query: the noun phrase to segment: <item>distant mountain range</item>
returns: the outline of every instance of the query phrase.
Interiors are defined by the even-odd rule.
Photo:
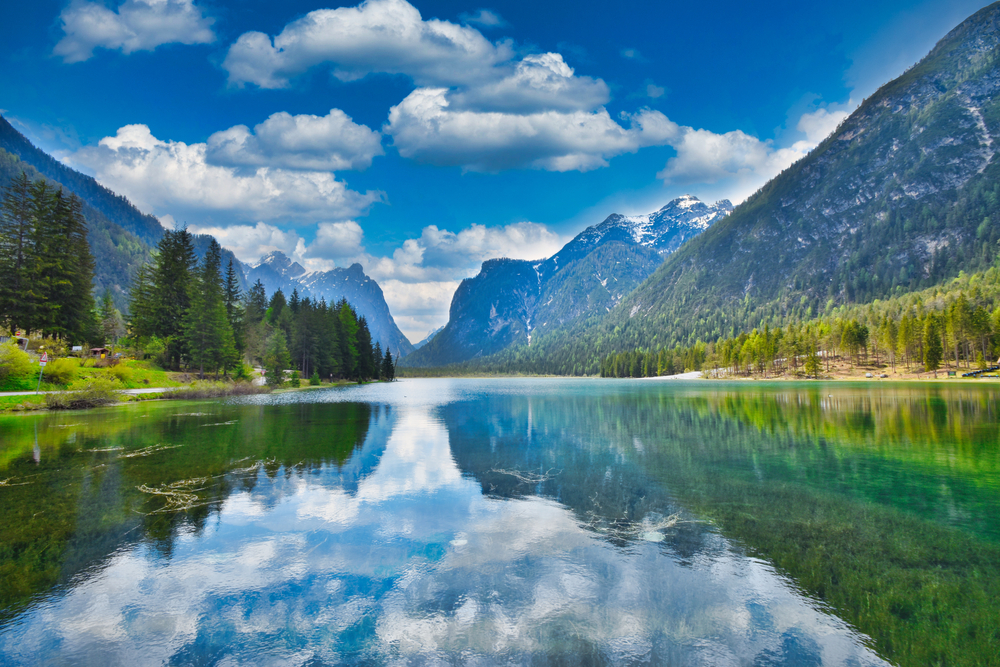
[[[461,283],[452,300],[449,321],[443,330],[402,363],[411,366],[440,366],[494,354],[511,346],[530,344],[533,337],[543,335],[572,323],[605,314],[655,270],[666,256],[734,210],[727,199],[710,206],[689,194],[672,201],[655,213],[637,216],[612,215],[599,224],[587,228],[550,258],[536,261],[497,259],[485,261],[478,275]]]
[[[345,297],[358,314],[365,317],[374,340],[380,342],[383,349],[389,348],[394,356],[401,357],[413,352],[414,347],[398,328],[385,301],[382,291],[378,284],[364,273],[362,266],[356,263],[346,268],[337,268],[324,272],[309,272],[278,250],[265,255],[257,264],[248,267],[247,280],[252,284],[260,280],[269,295],[281,288],[287,297],[296,289],[301,297],[308,297],[315,300],[324,299],[329,303],[334,303]]]

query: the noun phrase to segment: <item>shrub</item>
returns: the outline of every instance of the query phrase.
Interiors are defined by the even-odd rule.
[[[60,358],[52,361],[45,367],[42,378],[53,384],[68,385],[75,379],[77,364],[74,360],[66,358]]]
[[[117,380],[105,377],[95,377],[87,380],[82,391],[64,392],[45,394],[46,405],[51,409],[85,409],[114,403],[120,400],[118,392],[122,387]]]
[[[294,371],[291,376],[290,383],[291,387],[297,388],[301,386],[299,371]]]
[[[29,355],[18,348],[14,342],[10,342],[0,345],[0,384],[8,380],[26,377],[33,374],[34,369],[33,364]]]
[[[321,383],[321,381],[317,371],[315,371],[310,378],[309,382],[311,386],[319,386]]]
[[[254,368],[244,363],[239,363],[233,374],[234,381],[252,381],[254,374]]]
[[[123,364],[114,364],[108,370],[108,374],[116,379],[123,384],[132,379],[132,372],[130,368]]]

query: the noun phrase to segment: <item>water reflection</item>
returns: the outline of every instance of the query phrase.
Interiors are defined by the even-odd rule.
[[[25,486],[0,489],[4,511],[41,498],[58,485],[71,490],[43,507],[62,518],[49,523],[21,512],[25,527],[65,528],[58,544],[5,526],[0,567],[31,573],[39,582],[25,603],[8,603],[9,619],[0,630],[0,662],[15,664],[365,664],[457,662],[557,664],[879,664],[865,637],[833,613],[788,560],[719,508],[766,522],[774,501],[759,489],[793,490],[816,507],[830,500],[799,473],[812,465],[842,465],[860,479],[877,466],[862,437],[827,456],[834,443],[808,444],[826,427],[812,417],[790,415],[785,429],[746,416],[786,407],[781,397],[752,410],[725,393],[691,395],[631,384],[526,382],[482,383],[432,381],[288,395],[233,404],[194,404],[187,414],[163,405],[1,424],[3,477]],[[37,565],[8,550],[8,538],[33,550],[60,549],[58,582],[37,574]],[[150,489],[195,496],[176,508]],[[34,461],[33,428],[40,426],[40,464]],[[870,522],[883,517],[866,504]]]

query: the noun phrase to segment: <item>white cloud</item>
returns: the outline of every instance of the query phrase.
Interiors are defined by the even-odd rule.
[[[762,141],[739,130],[718,134],[706,130],[683,127],[678,140],[671,143],[677,152],[677,156],[669,160],[666,167],[656,175],[665,181],[680,183],[713,183],[725,178],[751,176],[757,174],[766,174],[770,177],[806,154],[812,145],[807,142],[797,142],[790,147],[778,149],[769,141]]]
[[[538,223],[522,222],[496,227],[474,224],[455,233],[432,225],[424,228],[419,237],[406,240],[388,256],[376,256],[365,251],[363,228],[355,220],[319,224],[313,240],[308,242],[294,230],[283,230],[272,224],[259,222],[255,225],[207,226],[191,226],[191,232],[212,234],[242,261],[252,263],[268,252],[279,250],[310,271],[323,271],[357,262],[380,284],[395,321],[411,340],[420,340],[428,332],[446,323],[452,296],[460,281],[476,274],[484,260],[497,257],[524,259],[540,259],[554,254],[569,240]]]
[[[193,0],[127,0],[114,11],[99,3],[74,0],[60,15],[65,35],[55,46],[54,54],[62,57],[66,63],[80,62],[91,58],[94,48],[119,49],[127,55],[136,51],[150,51],[163,44],[171,43],[192,44],[206,44],[214,42],[215,36],[211,28],[215,19],[204,16],[202,10],[194,5]]]
[[[696,183],[707,184],[723,182],[730,185],[729,199],[737,203],[786,168],[806,155],[833,131],[849,115],[847,110],[822,108],[802,115],[795,128],[806,137],[786,147],[776,147],[771,140],[763,141],[738,130],[717,134],[707,130],[678,126],[676,134],[668,143],[678,152],[656,176],[667,183],[686,184]]]
[[[360,225],[354,221],[331,223],[319,223],[314,241],[301,254],[303,258],[312,258],[334,260],[340,260],[357,257],[364,252],[363,242],[363,231]]]
[[[233,85],[253,84],[263,88],[282,88],[290,85],[290,79],[317,65],[328,63],[333,66],[333,75],[343,81],[355,80],[376,72],[409,75],[420,85],[448,85],[477,81],[496,64],[508,61],[513,53],[507,43],[493,44],[473,28],[435,19],[424,21],[417,9],[404,0],[368,0],[357,6],[316,10],[289,24],[274,39],[261,32],[245,32],[230,48],[223,64]]]
[[[402,156],[430,164],[461,167],[474,171],[492,172],[514,168],[535,168],[553,171],[590,170],[607,165],[608,158],[647,146],[662,144],[677,127],[657,111],[644,110],[628,118],[631,126],[627,129],[613,121],[606,110],[565,112],[553,111],[520,114],[452,109],[446,89],[419,88],[390,110],[389,122],[382,130],[393,137],[394,144]]]
[[[444,325],[447,321],[451,301],[460,281],[432,281],[413,283],[390,279],[378,282],[397,325],[410,341],[415,342],[422,340],[430,332]]]
[[[594,109],[608,102],[610,95],[608,87],[604,81],[587,77],[577,77],[559,53],[545,53],[526,56],[515,65],[512,72],[500,79],[462,88],[451,92],[447,95],[449,104],[453,109],[512,112],[520,114],[551,110],[568,112]]]
[[[372,203],[383,200],[382,192],[354,192],[328,172],[295,171],[281,168],[259,167],[243,174],[232,168],[209,164],[206,159],[207,147],[204,143],[188,144],[157,139],[145,125],[130,125],[120,128],[115,136],[102,139],[96,147],[86,147],[72,154],[68,161],[87,167],[102,184],[126,196],[141,209],[160,214],[168,213],[184,222],[201,225],[254,220],[310,223],[350,219],[364,212]]]
[[[849,112],[845,110],[830,110],[823,107],[813,112],[802,114],[795,128],[806,135],[806,140],[811,143],[818,144],[828,136],[849,116]],[[856,106],[852,100],[847,103],[848,109]]]
[[[666,89],[653,83],[647,83],[645,92],[647,96],[653,99],[656,99],[661,97],[666,93]]]
[[[368,168],[374,156],[383,154],[380,133],[365,126],[357,124],[340,109],[332,109],[327,116],[296,115],[280,112],[273,114],[251,132],[245,125],[238,125],[211,135],[207,142],[207,162],[217,165],[247,167],[275,167],[298,170],[329,171]]]
[[[508,25],[506,21],[496,12],[488,9],[478,9],[475,13],[471,14],[466,13],[460,14],[459,18],[465,23],[479,25],[485,28],[490,28],[503,27]]]
[[[248,263],[256,262],[263,255],[276,250],[284,253],[289,256],[293,256],[302,239],[296,232],[283,230],[273,225],[259,222],[255,225],[206,226],[193,225],[188,229],[194,234],[209,234],[215,237],[223,247],[230,250],[242,261]]]

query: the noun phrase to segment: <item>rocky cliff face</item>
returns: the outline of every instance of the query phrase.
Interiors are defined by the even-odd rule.
[[[378,283],[365,274],[360,264],[354,264],[346,268],[337,268],[324,272],[309,272],[279,251],[275,251],[264,256],[256,265],[249,268],[246,279],[252,284],[259,279],[269,295],[280,289],[288,296],[296,288],[301,296],[316,300],[324,299],[329,303],[334,303],[344,297],[367,320],[373,339],[380,342],[383,349],[389,348],[395,356],[401,357],[413,352],[413,346],[398,328],[390,312]]]
[[[407,361],[406,365],[433,366],[459,362],[492,354],[515,345],[530,345],[532,338],[574,322],[605,314],[657,268],[665,256],[730,212],[733,206],[727,200],[709,206],[689,194],[671,202],[655,213],[637,216],[611,215],[601,223],[586,229],[550,258],[538,261],[500,259],[485,261],[479,276],[463,281],[453,297],[448,325]]]

